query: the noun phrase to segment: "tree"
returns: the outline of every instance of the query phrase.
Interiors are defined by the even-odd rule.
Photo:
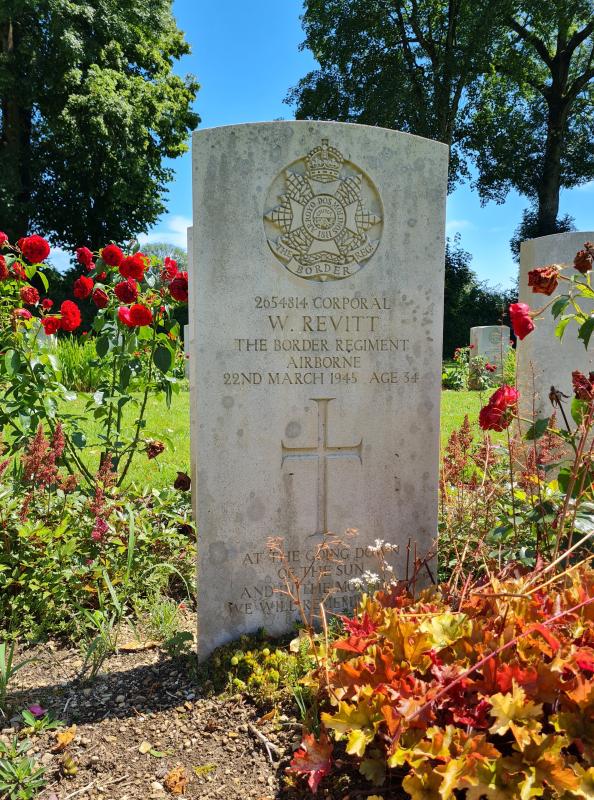
[[[494,49],[492,69],[478,82],[471,87],[469,103],[473,110],[468,121],[465,142],[468,151],[475,157],[480,174],[476,184],[482,199],[502,202],[512,187],[531,200],[531,208],[526,211],[517,238],[540,236],[570,229],[571,219],[559,217],[560,188],[571,188],[594,178],[594,4],[589,0],[521,0],[506,17],[507,28]]]
[[[186,250],[180,247],[164,242],[156,242],[154,243],[146,243],[141,246],[141,250],[145,255],[157,257],[162,262],[167,256],[177,261],[179,270],[187,271],[188,267],[188,259]]]
[[[95,249],[110,240],[124,241],[151,225],[165,209],[162,196],[173,172],[163,159],[177,157],[187,149],[187,132],[195,127],[199,118],[190,109],[199,85],[190,75],[183,79],[172,74],[173,63],[190,50],[172,16],[170,0],[79,0],[4,0],[0,5],[0,204],[3,228],[12,240],[34,229],[49,235],[54,244],[73,247],[85,244]]]
[[[467,173],[458,147],[464,128],[469,90],[488,66],[490,53],[501,21],[502,0],[305,0],[305,11],[302,20],[306,38],[302,46],[311,49],[321,68],[309,73],[288,94],[286,102],[296,106],[297,119],[333,119],[394,128],[441,141],[452,146],[450,176],[453,182],[458,175]]]
[[[484,282],[480,282],[470,265],[471,257],[469,253],[461,248],[459,234],[452,240],[448,239],[446,245],[444,307],[443,358],[452,358],[455,348],[468,345],[471,326],[507,324],[506,313],[509,303],[516,300],[515,292],[490,288]]]

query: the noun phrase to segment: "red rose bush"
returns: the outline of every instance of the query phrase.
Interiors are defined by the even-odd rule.
[[[41,326],[47,335],[86,335],[87,331],[81,331],[83,317],[81,304],[88,304],[93,319],[91,332],[99,361],[104,364],[105,385],[96,393],[88,409],[103,426],[104,455],[112,453],[114,467],[121,469],[120,480],[124,480],[135,452],[153,452],[142,439],[145,400],[141,405],[141,413],[132,427],[124,427],[122,413],[114,413],[114,402],[121,407],[132,400],[129,389],[131,378],[141,376],[146,398],[149,391],[162,390],[169,403],[176,379],[170,374],[177,360],[180,338],[179,326],[172,313],[179,304],[188,301],[188,277],[186,272],[179,272],[176,261],[168,258],[162,263],[143,254],[136,244],[127,250],[111,242],[95,251],[84,245],[77,249],[74,258],[81,271],[72,284],[72,299],[65,299],[57,309],[51,297],[41,297],[49,288],[43,262],[51,255],[49,243],[39,235],[24,237],[12,245],[4,233],[0,235],[0,352],[10,355],[0,360],[0,378],[9,378],[12,387],[11,404],[0,411],[0,430],[22,405],[33,432],[41,424],[53,426],[59,399],[65,392],[60,380],[59,364],[46,355],[40,359],[35,355],[39,344],[37,332]],[[84,462],[84,441],[74,417],[65,425],[66,454],[91,485],[93,472]],[[14,447],[18,447],[24,439],[24,434],[15,435]]]

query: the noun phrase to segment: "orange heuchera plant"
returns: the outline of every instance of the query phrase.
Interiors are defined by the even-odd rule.
[[[360,771],[375,784],[382,784],[389,773],[402,778],[403,789],[415,800],[465,797],[469,800],[527,800],[531,798],[594,798],[594,594],[594,570],[579,565],[552,579],[542,573],[504,581],[496,580],[453,601],[444,590],[432,589],[416,599],[395,587],[362,600],[356,619],[344,619],[345,637],[332,645],[326,662],[314,676],[325,702],[318,752],[312,735],[307,735],[290,768],[295,774],[307,774],[312,791],[331,770],[329,735],[345,742],[346,753],[357,759]]]

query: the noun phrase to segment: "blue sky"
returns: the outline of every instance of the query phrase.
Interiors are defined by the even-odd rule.
[[[227,0],[224,4],[208,0],[174,0],[174,13],[192,48],[192,54],[184,58],[177,68],[180,73],[192,72],[202,84],[195,105],[205,127],[294,117],[291,108],[283,103],[287,90],[316,65],[311,52],[298,50],[303,34],[299,19],[303,0]],[[516,194],[510,194],[504,205],[489,204],[482,209],[477,195],[468,185],[457,189],[448,199],[447,235],[461,234],[463,247],[473,254],[473,267],[480,279],[507,287],[514,279],[518,269],[510,254],[509,241],[527,202]],[[171,185],[167,203],[169,211],[142,241],[166,241],[185,246],[186,229],[191,223],[191,161],[189,153],[174,162],[176,176]],[[585,186],[562,194],[561,212],[573,215],[578,229],[591,229],[594,203],[594,181]]]

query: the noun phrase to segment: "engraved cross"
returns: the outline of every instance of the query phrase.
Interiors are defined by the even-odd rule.
[[[288,460],[317,460],[318,471],[317,480],[317,533],[324,533],[328,532],[327,515],[327,465],[328,459],[345,458],[357,458],[362,464],[362,438],[357,445],[341,446],[330,446],[328,442],[328,404],[336,398],[312,398],[313,402],[316,402],[318,411],[318,429],[317,444],[309,447],[288,447],[281,441],[282,459],[281,466]]]

